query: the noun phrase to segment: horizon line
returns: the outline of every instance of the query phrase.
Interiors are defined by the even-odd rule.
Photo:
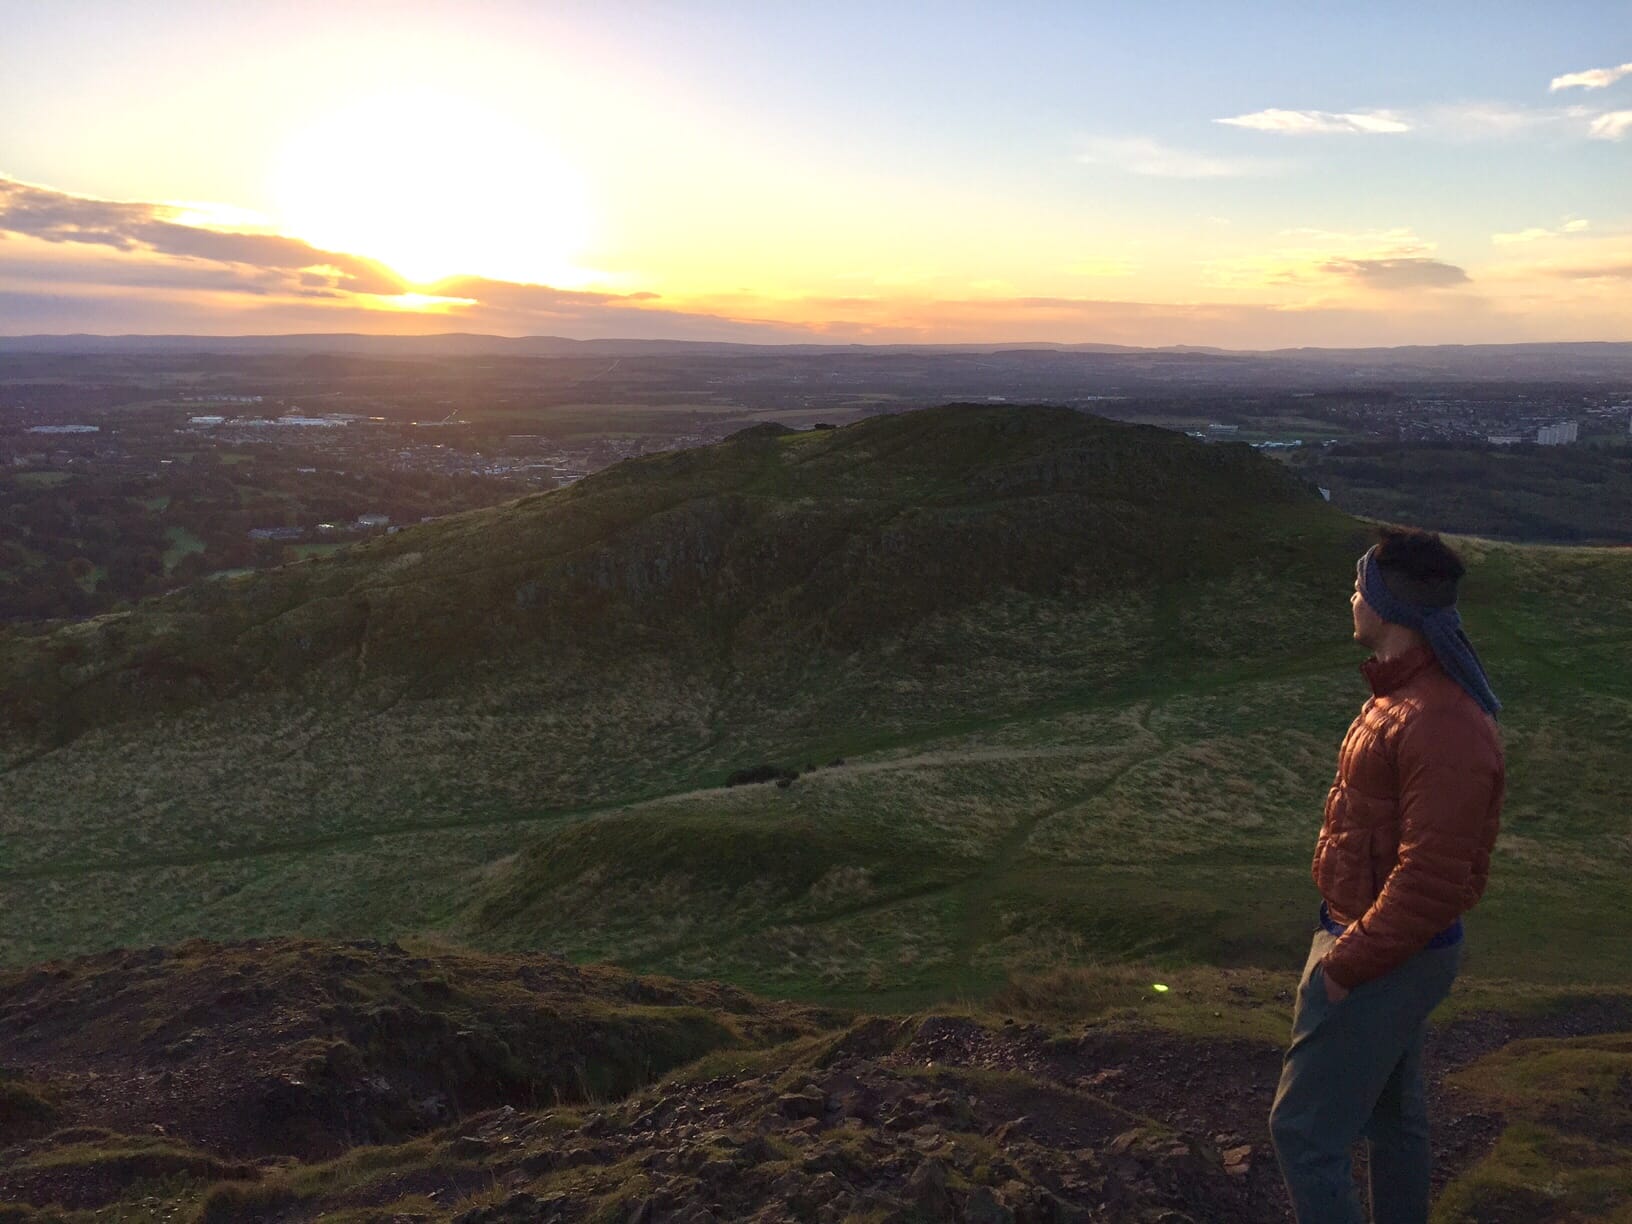
[[[635,335],[582,338],[545,333],[514,335],[487,332],[453,331],[394,333],[340,331],[328,332],[203,333],[183,332],[40,332],[18,333],[0,332],[0,343],[38,341],[316,341],[350,340],[387,343],[453,339],[517,343],[544,341],[567,345],[645,344],[695,348],[736,348],[758,350],[816,349],[935,350],[1010,349],[1037,350],[1103,350],[1136,353],[1188,352],[1227,355],[1259,355],[1302,352],[1391,352],[1425,349],[1481,349],[1577,348],[1592,346],[1632,346],[1632,338],[1623,339],[1431,342],[1391,345],[1299,345],[1274,348],[1238,348],[1201,344],[1135,345],[1096,341],[1004,340],[947,342],[777,341],[691,339]]]

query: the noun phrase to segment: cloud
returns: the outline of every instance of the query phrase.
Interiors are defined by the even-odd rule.
[[[1190,179],[1254,176],[1273,173],[1280,169],[1279,163],[1255,158],[1224,157],[1175,148],[1147,138],[1093,138],[1078,158],[1086,164],[1109,166],[1128,173],[1156,177]]]
[[[1512,245],[1582,233],[1590,229],[1590,222],[1582,218],[1566,221],[1557,231],[1541,227],[1528,227],[1520,231],[1496,233],[1491,236],[1492,242],[1498,245]]]
[[[1618,141],[1632,131],[1632,109],[1603,113],[1592,120],[1589,129],[1589,134],[1592,138]]]
[[[1546,135],[1579,138],[1589,134],[1589,125],[1596,113],[1592,108],[1579,105],[1544,107],[1523,106],[1504,102],[1470,100],[1433,105],[1410,111],[1382,111],[1369,113],[1391,117],[1417,136],[1442,139],[1476,141]]]
[[[1607,87],[1622,78],[1632,74],[1632,61],[1615,67],[1594,69],[1562,75],[1554,78],[1549,85],[1550,91],[1579,87],[1589,89],[1597,89]]]
[[[411,294],[402,278],[380,263],[357,254],[323,250],[296,238],[190,224],[181,219],[237,220],[219,209],[203,212],[198,205],[112,201],[74,195],[0,176],[0,289],[13,302],[52,303],[45,317],[63,317],[78,304],[92,320],[122,311],[126,330],[146,330],[142,317],[160,317],[170,331],[182,320],[198,330],[278,328],[403,331],[437,318],[508,334],[535,334],[545,330],[584,337],[639,336],[674,339],[783,341],[809,338],[806,329],[774,320],[721,316],[658,306],[656,293],[597,293],[468,276],[450,278]]]
[[[1575,280],[1622,279],[1632,280],[1632,260],[1623,263],[1594,266],[1582,266],[1547,269],[1544,274],[1552,277]]]
[[[98,252],[75,258],[65,258],[45,243],[17,243],[0,263],[0,279],[10,283],[67,286],[97,286],[120,289],[187,290],[203,293],[237,293],[262,296],[290,290],[290,279],[275,271],[213,264],[190,260],[165,260],[131,254]],[[327,276],[300,274],[294,288],[335,293]]]
[[[545,313],[570,312],[614,302],[626,304],[656,300],[659,295],[648,291],[622,295],[579,290],[567,290],[545,285],[505,281],[473,276],[450,277],[426,287],[437,295],[476,299],[494,307]]]
[[[1554,231],[1539,227],[1530,227],[1520,231],[1496,233],[1491,236],[1492,242],[1499,245],[1508,245],[1529,242],[1557,236]]]
[[[1392,264],[1408,267],[1436,262],[1431,257],[1437,246],[1405,226],[1355,231],[1338,231],[1306,226],[1281,230],[1273,241],[1254,249],[1206,261],[1201,267],[1203,283],[1214,288],[1250,293],[1272,290],[1278,296],[1291,289],[1317,293],[1317,300],[1327,300],[1335,290],[1339,297],[1350,298],[1354,289],[1367,287],[1368,282],[1356,270]]]
[[[331,269],[338,289],[366,293],[395,293],[405,288],[403,280],[379,262],[353,255],[324,251],[299,240],[274,234],[237,232],[182,224],[173,218],[184,213],[186,206],[110,201],[75,195],[0,177],[0,232],[28,236],[48,242],[99,245],[125,252],[144,252],[297,273],[312,267]]]
[[[1216,123],[1261,131],[1296,135],[1317,134],[1390,134],[1409,132],[1413,127],[1398,112],[1381,110],[1342,113],[1316,110],[1293,110],[1272,108],[1233,117],[1216,119]]]
[[[1331,134],[1409,134],[1419,137],[1477,141],[1549,134],[1569,138],[1620,139],[1632,125],[1626,111],[1603,113],[1582,105],[1535,107],[1488,101],[1460,101],[1410,110],[1378,109],[1350,112],[1272,108],[1213,121],[1217,123],[1267,133],[1296,136]]]
[[[1391,292],[1412,289],[1442,289],[1469,283],[1470,278],[1464,269],[1435,259],[1414,257],[1375,259],[1331,259],[1321,265],[1321,270],[1331,275],[1348,279],[1367,288]]]

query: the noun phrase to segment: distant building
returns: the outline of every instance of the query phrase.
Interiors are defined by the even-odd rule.
[[[1208,435],[1212,437],[1233,437],[1239,433],[1239,425],[1234,424],[1210,423],[1207,428]]]
[[[26,432],[38,434],[83,434],[99,432],[100,426],[76,424],[67,424],[65,425],[43,425],[30,427]]]
[[[390,520],[389,515],[371,513],[358,516],[354,523],[356,527],[366,529],[388,527]]]
[[[209,427],[218,426],[224,423],[225,417],[216,415],[202,415],[189,417],[189,424],[194,426]]]
[[[1521,435],[1489,435],[1487,438],[1487,443],[1494,446],[1504,446],[1517,444],[1522,441]]]
[[[293,541],[301,539],[304,534],[303,529],[297,527],[251,528],[248,533],[250,539],[258,541]]]
[[[1541,445],[1559,445],[1577,442],[1578,436],[1578,422],[1568,421],[1542,427],[1537,432],[1536,442]]]

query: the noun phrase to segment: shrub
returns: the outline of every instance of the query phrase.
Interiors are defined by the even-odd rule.
[[[775,782],[780,786],[790,785],[798,776],[797,771],[768,764],[761,764],[755,766],[737,770],[730,774],[725,782],[727,787]]]

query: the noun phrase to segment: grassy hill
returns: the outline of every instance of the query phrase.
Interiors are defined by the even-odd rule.
[[[1307,864],[1339,737],[1362,697],[1346,595],[1369,530],[1251,451],[1054,410],[953,407],[803,434],[758,428],[714,448],[633,461],[562,491],[439,521],[337,555],[186,589],[117,614],[0,641],[0,966],[93,956],[0,973],[0,1219],[564,1219],[709,1218],[770,1201],[843,1219],[1069,1219],[1108,1200],[1120,1219],[1285,1219],[1261,1129],[1314,901]],[[1610,1219],[1626,1203],[1623,1080],[1632,962],[1618,939],[1632,840],[1624,783],[1632,734],[1632,552],[1510,546],[1468,538],[1464,613],[1502,697],[1511,789],[1489,894],[1470,918],[1469,966],[1433,1037],[1444,1222]],[[904,1021],[855,1018],[845,1010],[929,1012]],[[731,774],[758,767],[774,781],[728,786]]]
[[[651,971],[722,978],[788,997],[911,1001],[988,994],[1016,971],[1119,960],[1277,966],[1296,959],[1313,897],[1306,864],[1338,737],[1361,697],[1345,597],[1366,530],[1255,453],[1057,410],[953,407],[802,434],[765,426],[712,448],[633,461],[565,490],[411,529],[340,555],[193,588],[44,635],[1,637],[0,962],[203,936],[435,934],[485,948],[545,948]],[[1625,981],[1625,960],[1593,933],[1611,916],[1631,848],[1617,776],[1629,737],[1632,556],[1620,551],[1528,549],[1470,541],[1465,612],[1504,698],[1513,787],[1491,895],[1474,917],[1476,972]],[[722,787],[731,772],[764,763],[801,774],[790,786]]]

